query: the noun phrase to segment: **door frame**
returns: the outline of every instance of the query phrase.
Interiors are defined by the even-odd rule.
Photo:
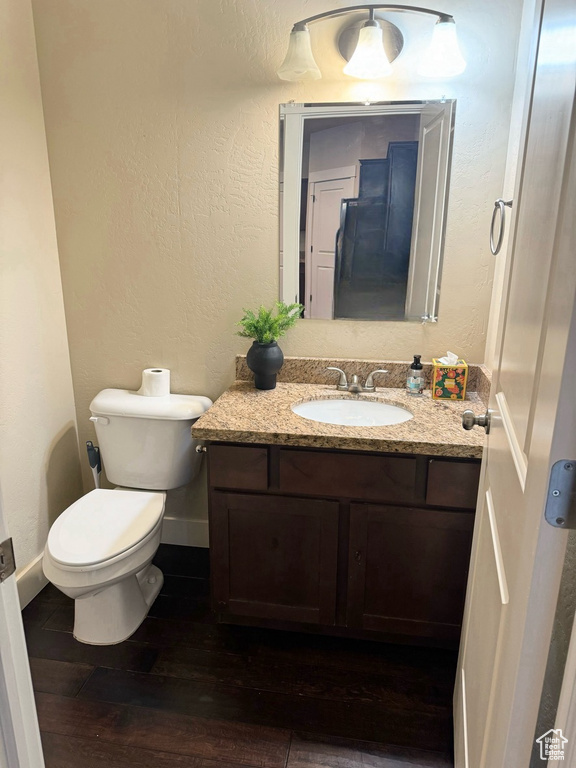
[[[548,762],[547,768],[562,768],[576,764],[576,706],[576,619],[575,617],[572,629],[570,644],[564,670],[562,685],[554,728],[561,729],[564,734],[571,734],[565,750],[564,761],[552,760]]]
[[[314,204],[316,197],[316,184],[327,182],[353,180],[355,195],[357,192],[358,182],[356,165],[338,167],[309,173],[306,208],[305,248],[304,252],[305,280],[305,286],[304,305],[305,309],[304,318],[311,318],[311,302],[310,298],[312,287],[312,258],[314,213]],[[334,236],[336,240],[337,233]]]

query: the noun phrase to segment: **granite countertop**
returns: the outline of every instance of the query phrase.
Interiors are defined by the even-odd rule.
[[[470,392],[465,401],[432,400],[429,389],[420,397],[409,396],[403,388],[379,388],[372,394],[354,395],[337,391],[334,385],[291,383],[279,382],[274,390],[258,391],[249,381],[236,381],[192,427],[192,434],[195,439],[245,443],[273,444],[291,446],[389,452],[473,458],[481,458],[485,434],[479,427],[467,432],[461,426],[461,414],[469,408],[478,414],[485,413],[486,405],[475,392]],[[357,427],[326,424],[306,419],[292,412],[291,406],[298,402],[329,397],[380,401],[404,407],[414,415],[414,419],[395,425],[372,427]]]

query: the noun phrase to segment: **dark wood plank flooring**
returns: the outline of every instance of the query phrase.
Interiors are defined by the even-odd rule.
[[[208,551],[162,544],[155,561],[166,575],[163,590],[140,629],[125,643],[104,647],[79,644],[72,636],[73,602],[49,584],[23,612],[47,768],[240,768],[451,768],[452,717],[451,702],[456,660],[454,651],[413,647],[216,624],[209,608]]]

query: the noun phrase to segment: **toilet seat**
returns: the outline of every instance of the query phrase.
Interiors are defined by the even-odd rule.
[[[47,549],[51,558],[57,563],[67,568],[97,567],[120,558],[149,536],[161,524],[165,500],[165,493],[121,490],[95,489],[82,497],[63,512],[53,525],[48,536]]]

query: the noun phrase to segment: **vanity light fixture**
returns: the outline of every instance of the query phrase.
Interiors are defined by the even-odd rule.
[[[360,79],[377,79],[388,75],[393,71],[383,45],[383,31],[374,18],[374,10],[370,9],[370,19],[365,22],[359,32],[358,42],[354,51],[343,71],[347,75]]]
[[[343,73],[356,78],[370,80],[384,77],[392,72],[391,63],[403,48],[403,38],[399,29],[389,22],[375,18],[375,10],[428,14],[437,17],[430,45],[423,53],[417,73],[423,76],[448,78],[464,72],[466,63],[459,49],[454,18],[450,15],[441,12],[419,7],[383,4],[341,8],[315,15],[294,24],[290,37],[288,52],[278,72],[280,79],[290,81],[319,80],[322,75],[313,55],[308,24],[328,18],[365,11],[369,11],[369,19],[362,23],[355,22],[345,27],[339,35],[338,45],[341,55],[348,61]]]

